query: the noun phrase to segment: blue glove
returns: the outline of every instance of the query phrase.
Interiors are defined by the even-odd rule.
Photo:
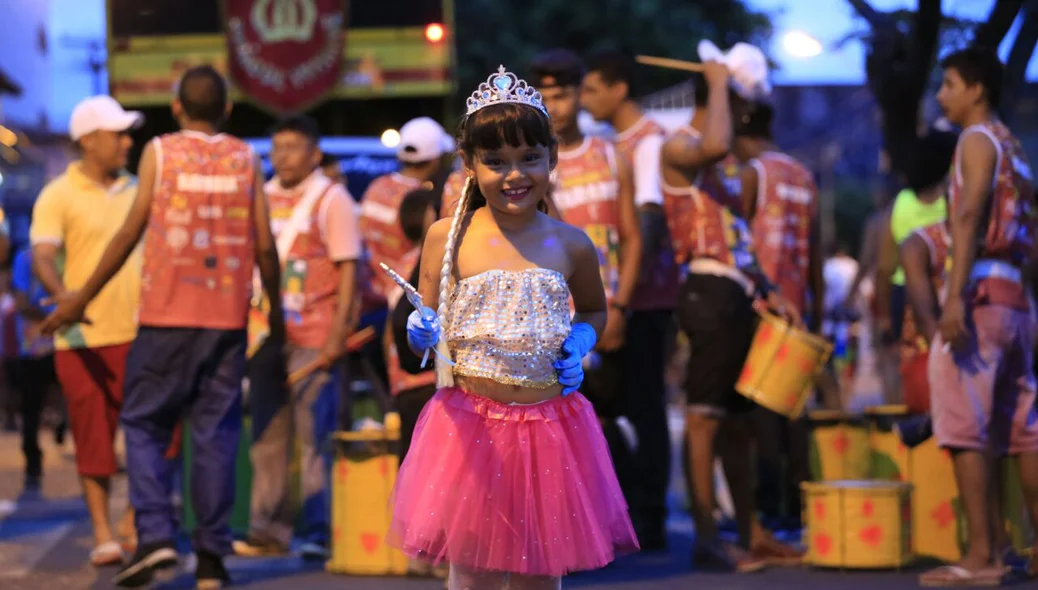
[[[425,355],[430,349],[434,349],[440,339],[441,331],[441,326],[436,312],[427,307],[423,307],[419,310],[415,310],[409,315],[406,328],[407,332],[408,345],[416,355]]]
[[[577,323],[572,326],[570,334],[563,343],[561,349],[563,357],[554,363],[554,367],[558,373],[558,382],[564,387],[562,394],[567,395],[577,390],[583,381],[584,375],[582,363],[583,358],[590,352],[597,342],[597,336],[595,331],[588,323]]]

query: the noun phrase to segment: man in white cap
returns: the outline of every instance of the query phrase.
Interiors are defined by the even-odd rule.
[[[46,291],[56,296],[80,289],[98,263],[111,238],[118,232],[137,194],[137,178],[124,171],[132,141],[129,133],[144,121],[140,112],[127,112],[110,96],[93,96],[77,104],[70,118],[70,136],[80,149],[81,159],[70,164],[65,173],[48,183],[35,202],[30,235],[34,270]],[[123,398],[123,384],[127,354],[137,331],[136,313],[140,288],[140,259],[136,256],[133,263],[125,265],[85,311],[90,323],[77,324],[55,335],[55,368],[65,396],[72,435],[75,442],[77,467],[94,531],[95,544],[90,561],[96,566],[121,563],[124,556],[109,521],[109,481],[118,468],[113,445]],[[133,531],[133,514],[128,511],[119,530]]]
[[[453,141],[440,124],[428,117],[420,117],[409,121],[400,129],[400,143],[397,149],[397,157],[401,165],[400,171],[377,177],[368,187],[361,200],[360,230],[373,269],[375,290],[384,299],[393,289],[395,285],[378,267],[378,263],[383,262],[401,272],[408,272],[395,267],[412,247],[403,232],[398,221],[399,208],[406,194],[429,183],[425,188],[431,188],[431,181],[442,168],[444,155],[453,149]]]
[[[361,265],[359,285],[364,294],[359,329],[371,324],[379,334],[379,342],[386,321],[388,296],[397,286],[379,267],[379,263],[385,263],[403,276],[410,276],[412,269],[406,266],[407,257],[413,246],[405,234],[399,221],[399,210],[405,196],[417,188],[433,188],[433,181],[444,164],[443,156],[455,149],[453,140],[440,124],[427,116],[409,120],[400,130],[400,142],[396,153],[401,165],[400,170],[374,179],[362,195],[359,228],[365,252],[366,263]]]

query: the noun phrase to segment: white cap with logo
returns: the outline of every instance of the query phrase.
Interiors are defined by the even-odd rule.
[[[72,140],[77,141],[84,136],[99,130],[122,132],[138,127],[145,121],[142,113],[138,111],[127,111],[112,97],[105,95],[99,95],[83,99],[73,110],[69,125],[69,133]]]
[[[429,117],[420,117],[408,121],[400,130],[400,141],[397,151],[397,156],[400,161],[410,163],[418,163],[434,160],[454,149],[454,142],[441,125]]]

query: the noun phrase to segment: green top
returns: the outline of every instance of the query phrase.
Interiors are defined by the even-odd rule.
[[[947,218],[947,206],[946,199],[940,198],[931,203],[921,202],[915,192],[906,188],[897,195],[891,214],[891,228],[892,236],[898,246],[915,230],[943,221]],[[905,284],[903,268],[899,265],[891,279],[893,284],[901,286]]]

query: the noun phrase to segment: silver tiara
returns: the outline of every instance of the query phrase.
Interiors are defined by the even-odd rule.
[[[481,109],[495,104],[506,103],[514,103],[523,104],[534,107],[541,111],[545,116],[549,116],[547,111],[543,104],[541,94],[536,90],[528,85],[526,81],[520,79],[513,73],[506,71],[502,64],[496,73],[489,76],[466,101],[467,110],[466,117]]]

